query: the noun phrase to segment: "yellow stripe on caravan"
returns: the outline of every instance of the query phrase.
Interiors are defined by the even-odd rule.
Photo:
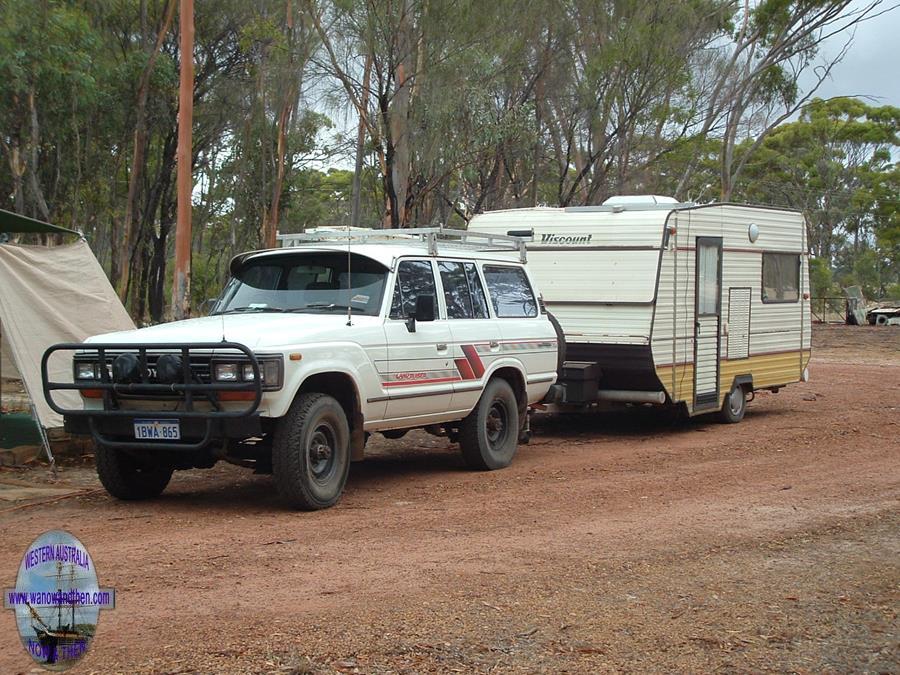
[[[781,386],[800,381],[803,369],[807,367],[810,357],[810,350],[757,355],[737,360],[721,360],[719,382],[720,405],[736,377],[743,375],[751,375],[754,388],[759,389],[776,386]],[[656,368],[656,373],[671,398],[675,401],[693,402],[694,368],[692,363],[675,365],[675,375],[673,388],[673,367],[669,365]]]
[[[693,363],[675,365],[674,390],[673,387],[673,367],[670,365],[656,368],[656,373],[666,390],[672,400],[676,401],[685,401],[692,402],[693,398],[694,374],[694,368]]]

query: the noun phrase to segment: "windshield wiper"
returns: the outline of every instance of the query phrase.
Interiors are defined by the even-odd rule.
[[[287,311],[302,311],[306,309],[324,309],[328,310],[333,309],[350,309],[347,305],[338,304],[334,303],[310,303],[301,308],[299,308],[292,310]]]
[[[243,307],[230,308],[214,314],[216,315],[223,314],[254,312],[277,312],[281,313],[291,311],[280,307],[258,306],[247,306]]]

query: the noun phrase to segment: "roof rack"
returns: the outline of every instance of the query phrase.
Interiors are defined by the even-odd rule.
[[[374,229],[347,227],[317,228],[301,233],[276,235],[282,247],[293,247],[304,243],[317,242],[371,244],[395,244],[422,243],[426,245],[429,255],[438,255],[439,244],[442,249],[465,249],[469,250],[517,252],[522,263],[527,261],[525,239],[520,237],[445,228]]]

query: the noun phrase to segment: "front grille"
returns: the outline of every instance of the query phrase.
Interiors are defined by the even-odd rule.
[[[192,382],[200,384],[209,384],[211,380],[211,365],[212,355],[191,353],[189,360]],[[156,375],[156,367],[158,359],[166,353],[181,355],[176,352],[151,352],[147,351],[145,356],[145,360],[141,365],[141,374],[140,381],[133,384],[166,384],[159,381]],[[142,392],[138,389],[130,393],[117,392],[117,396],[124,399],[178,400],[183,398],[183,395],[178,393],[164,394],[157,392]],[[118,351],[105,351],[105,363],[111,382],[112,380],[112,363],[120,355],[124,353],[130,353],[137,357],[140,363],[141,354],[136,351],[122,350]],[[75,357],[75,361],[86,361],[94,363],[99,362],[96,352],[93,356],[79,355]]]
[[[234,342],[216,342],[137,344],[126,345],[110,343],[66,343],[54,345],[45,351],[41,361],[41,374],[45,399],[52,410],[67,417],[128,417],[134,415],[133,406],[122,406],[123,400],[160,400],[177,401],[177,407],[165,406],[165,415],[179,419],[206,418],[208,431],[215,418],[238,418],[252,416],[260,405],[263,388],[257,378],[253,381],[221,382],[211,381],[210,372],[211,364],[219,360],[258,364],[258,357],[245,345]],[[75,362],[74,375],[82,371],[88,377],[65,381],[55,381],[50,377],[48,364],[57,354],[70,352]],[[64,407],[54,400],[53,391],[80,391],[83,398],[102,399],[103,407]],[[189,366],[172,372],[175,382],[160,382],[156,372],[159,361],[165,354],[181,356]],[[127,373],[120,373],[120,382],[114,382],[111,374],[115,360],[124,354],[129,354],[137,359],[126,365]],[[243,406],[218,406],[220,400],[245,402]],[[99,364],[103,362],[102,367],[84,368],[83,363]],[[195,408],[195,404],[201,404],[202,409]]]

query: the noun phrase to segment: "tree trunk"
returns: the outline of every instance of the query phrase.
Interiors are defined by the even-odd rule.
[[[404,0],[397,35],[397,52],[400,56],[395,71],[396,89],[389,107],[389,122],[393,147],[390,180],[392,188],[391,193],[391,227],[406,227],[408,215],[406,204],[409,186],[410,156],[409,117],[412,84],[411,77],[414,67],[411,16],[413,2],[409,0]]]
[[[367,125],[366,115],[368,110],[369,92],[373,57],[370,50],[366,56],[363,80],[363,87],[361,99],[361,108],[359,112],[359,120],[356,145],[355,168],[352,184],[351,219],[351,227],[358,227],[360,221],[361,184],[364,161],[365,136]]]
[[[146,161],[147,128],[146,119],[146,107],[149,90],[150,79],[164,40],[174,16],[175,0],[167,0],[164,18],[157,35],[155,44],[140,78],[137,95],[135,128],[133,138],[133,153],[126,200],[123,237],[119,250],[112,253],[119,258],[117,265],[121,272],[116,288],[120,298],[124,302],[128,296],[128,288],[132,269],[136,260],[135,250],[138,246],[138,222],[135,215],[138,191],[142,180]],[[141,6],[142,26],[146,21],[146,3],[142,1]],[[142,30],[142,38],[146,43],[146,31]]]
[[[171,221],[165,224],[161,223],[159,235],[152,238],[153,248],[149,278],[149,305],[150,319],[152,323],[158,323],[164,321],[166,264],[166,251],[168,235],[172,225]]]
[[[39,150],[40,144],[40,131],[35,101],[35,94],[33,88],[28,95],[28,101],[30,116],[30,129],[31,133],[30,146],[29,186],[39,217],[46,222],[50,222],[50,213],[41,188],[38,177]]]

